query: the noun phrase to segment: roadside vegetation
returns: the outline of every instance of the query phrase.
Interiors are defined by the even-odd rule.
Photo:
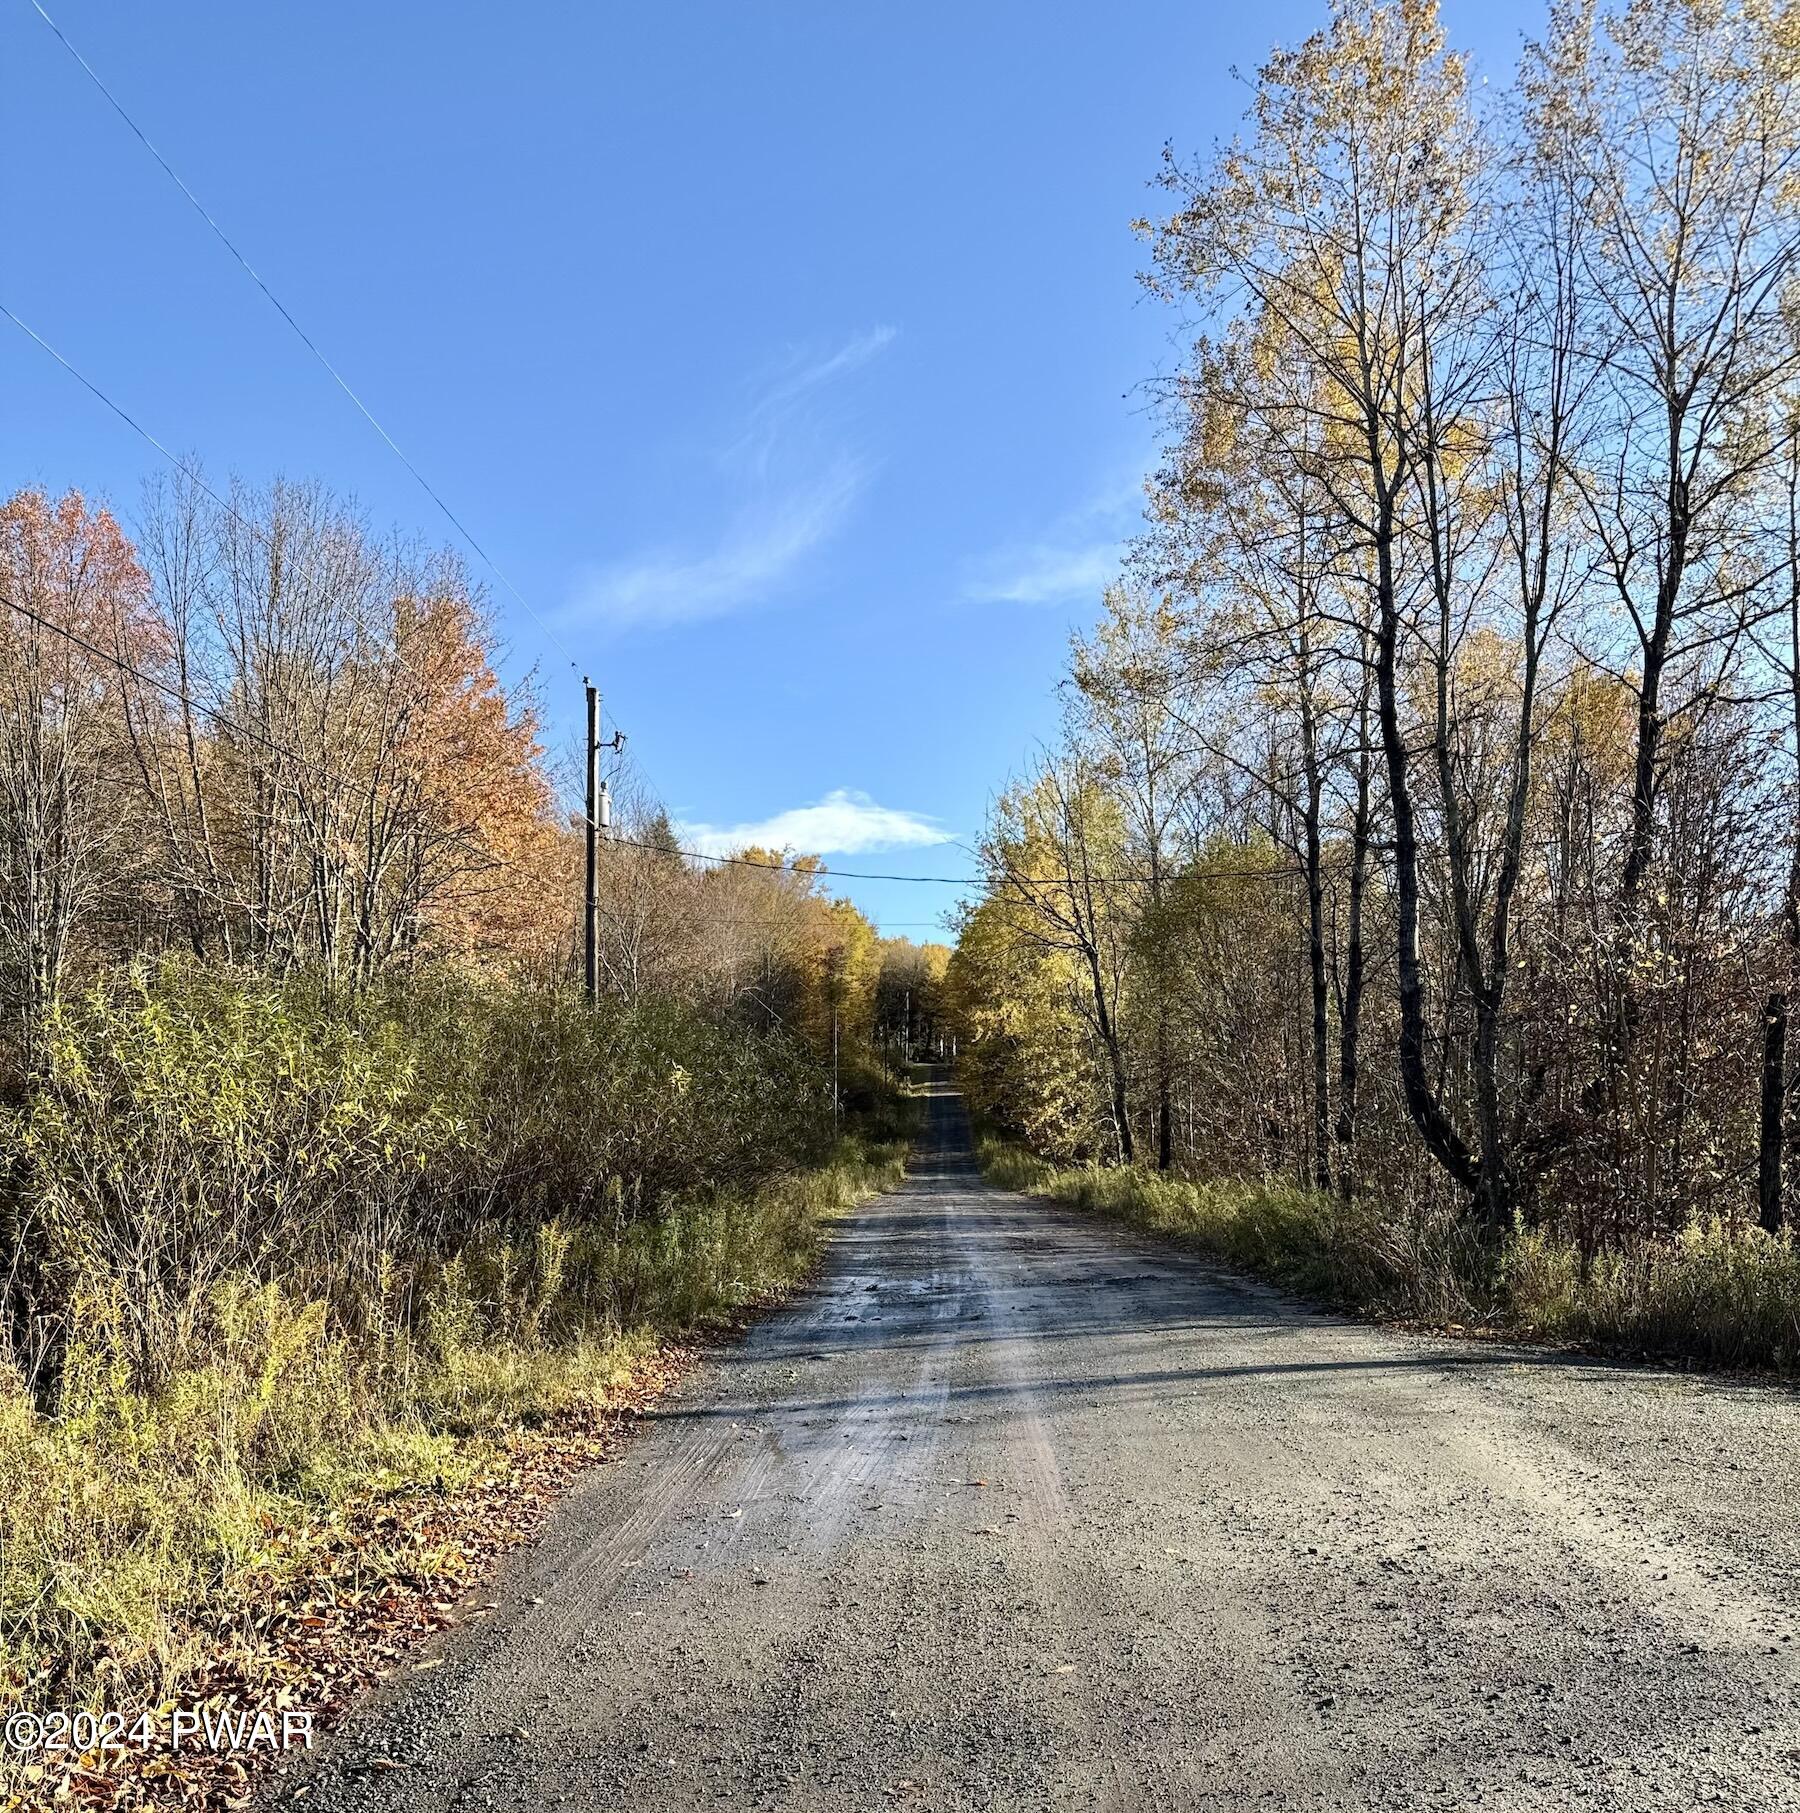
[[[329,1706],[435,1622],[576,1467],[608,1450],[608,1412],[641,1401],[669,1371],[669,1348],[767,1303],[805,1277],[831,1216],[898,1177],[911,1124],[900,1056],[923,1029],[907,1009],[948,953],[879,936],[808,857],[767,850],[696,862],[627,767],[615,768],[620,822],[600,851],[600,996],[581,989],[581,822],[560,809],[530,690],[506,690],[482,601],[452,560],[391,545],[318,487],[235,488],[222,503],[197,486],[148,494],[134,536],[82,497],[20,493],[0,509],[0,980],[0,1706],[141,1709],[174,1701]],[[239,1763],[8,1755],[0,1802],[232,1799]]]
[[[1459,55],[1432,0],[1336,0],[1319,30],[1258,72],[1241,136],[1209,156],[1165,160],[1162,211],[1142,223],[1149,291],[1176,309],[1189,356],[1155,387],[1167,432],[1140,536],[1095,626],[1072,642],[1061,739],[996,802],[983,849],[988,888],[966,911],[943,1005],[973,1105],[1050,1169],[1007,1155],[1053,1194],[1190,1234],[1242,1264],[1356,1305],[1734,1364],[1800,1367],[1799,1055],[1789,1024],[1800,963],[1800,363],[1800,15],[1784,4],[1656,0],[1551,10],[1509,88]]]
[[[367,991],[335,1008],[309,983],[218,977],[173,959],[99,982],[52,1015],[40,1088],[0,1120],[0,1146],[31,1218],[30,1299],[67,1318],[32,1376],[15,1373],[0,1401],[0,1534],[5,1536],[6,1664],[29,1705],[79,1705],[97,1690],[151,1705],[218,1664],[215,1632],[197,1615],[267,1558],[275,1533],[294,1532],[348,1498],[375,1500],[422,1485],[451,1490],[491,1468],[511,1432],[605,1410],[661,1344],[729,1318],[797,1283],[814,1258],[830,1215],[897,1177],[905,1125],[896,1102],[865,1134],[840,1135],[818,1069],[798,1046],[728,1029],[667,1005],[595,1012],[567,991],[524,990],[444,974]],[[310,1560],[304,1542],[279,1546],[289,1574]]]
[[[1328,1305],[1362,1315],[1570,1345],[1631,1358],[1652,1357],[1731,1369],[1800,1374],[1800,1245],[1720,1223],[1696,1224],[1677,1238],[1598,1254],[1584,1267],[1579,1250],[1543,1229],[1518,1230],[1497,1243],[1482,1238],[1443,1201],[1391,1202],[1366,1193],[1349,1201],[1280,1179],[1200,1181],[1138,1167],[1051,1164],[1017,1143],[989,1134],[978,1141],[982,1170],[991,1181],[1195,1245],[1227,1263]]]

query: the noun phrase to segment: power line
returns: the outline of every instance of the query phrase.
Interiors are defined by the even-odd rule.
[[[175,469],[248,534],[273,552],[276,542],[269,532],[239,511],[232,502],[211,485],[201,472],[175,453],[4,302],[0,300],[0,312],[107,408],[145,441]],[[352,606],[352,615],[356,628],[384,649],[400,667],[425,686],[431,683],[407,661],[396,644],[363,618]]]
[[[86,637],[9,596],[4,601],[8,608],[105,664],[151,688],[178,705],[203,715],[217,726],[233,732],[335,784],[347,784],[354,778],[235,718]],[[445,838],[485,860],[545,884],[555,884],[564,879],[519,862],[454,829],[445,833]],[[668,850],[666,846],[612,836],[608,841],[628,847],[674,855],[700,855],[700,859],[770,870],[780,867],[746,858],[707,857],[698,853]],[[782,873],[806,875],[806,871],[779,868]]]
[[[298,338],[404,466],[460,536],[492,572],[574,670],[579,672],[579,663],[563,641],[537,611],[436,490],[241,251],[38,0],[30,0],[35,10],[97,89]]]
[[[237,513],[178,456],[89,378],[57,349],[1,300],[0,312],[62,367],[105,406],[158,452],[166,460],[203,489],[222,507],[235,517]]]
[[[913,882],[965,886],[985,886],[984,878],[977,875],[949,876],[891,874],[832,869],[824,866],[814,870],[796,868],[783,861],[769,861],[737,855],[721,855],[657,843],[627,839],[612,832],[608,841],[618,845],[710,864],[750,868],[805,879],[809,877]]]
[[[608,829],[605,840],[615,845],[721,866],[748,868],[778,874],[976,888],[991,894],[1010,886],[1045,888],[1143,886],[1180,877],[1155,877],[1137,874],[1091,875],[1065,880],[1007,875],[999,883],[979,874],[929,875],[835,869],[824,865],[810,873],[779,860],[772,862],[739,855],[724,855],[626,838]],[[339,782],[349,779],[223,714],[9,598],[9,607],[187,707]],[[267,539],[196,473],[2,301],[0,312],[252,534]],[[1290,871],[1261,870],[1207,871],[1201,879],[1285,879]],[[484,846],[476,852],[508,867],[520,866]],[[394,659],[417,679],[424,680],[394,650]],[[584,812],[568,816],[583,829],[589,823]],[[548,878],[520,869],[540,881]],[[374,634],[366,623],[359,623],[366,633]]]
[[[715,928],[719,927],[788,930],[802,930],[798,921],[791,916],[767,916],[719,915],[704,911],[682,911],[658,913],[657,917],[683,924]],[[884,927],[871,921],[870,926],[878,938],[885,938],[889,932],[904,929],[945,931],[949,929],[936,922],[892,922]],[[831,901],[815,896],[807,904],[832,905]]]
[[[352,778],[207,704],[78,633],[9,597],[6,606],[104,663],[154,689],[175,702],[297,764],[341,785]],[[489,863],[551,888],[572,883],[572,877],[555,875],[520,862],[463,833],[449,829],[443,838]],[[806,877],[810,872],[744,857],[724,857],[677,850],[644,841],[615,837],[609,840],[624,847]],[[972,877],[868,876],[856,872],[810,871],[817,877],[930,881],[954,881],[959,885],[978,885],[993,894],[996,884]],[[786,926],[786,921],[738,916],[719,920],[699,912],[676,915],[686,923],[767,929]],[[1202,879],[1247,878],[1264,880],[1285,878],[1279,872],[1264,870],[1215,871]],[[890,928],[872,927],[878,938],[897,928],[946,930],[933,922],[898,922]],[[1067,886],[1061,883],[1009,876],[1002,885]],[[1143,878],[1109,877],[1105,882],[1139,881]],[[820,899],[818,905],[837,904]]]
[[[247,520],[191,467],[2,300],[0,312],[106,407],[249,532],[266,540],[264,532]],[[790,874],[799,872],[784,863],[730,855],[722,855],[631,840],[609,833],[609,842],[653,852],[675,855],[694,861]],[[990,885],[979,875],[928,876],[833,870],[825,872],[841,878],[982,887]],[[188,707],[212,714],[206,705],[171,691],[159,681],[118,661],[120,669],[166,692]],[[16,603],[12,606],[103,659],[117,659]],[[220,720],[248,735],[260,734],[228,720]],[[570,815],[584,828],[587,822],[585,813]],[[292,759],[306,761],[291,750],[280,750]]]
[[[297,751],[273,737],[222,712],[71,629],[8,596],[6,606],[47,631],[62,638],[94,658],[160,692],[170,700],[202,714],[219,727],[233,732],[337,784],[353,778]],[[552,887],[572,879],[535,869],[452,829],[443,836],[481,859]],[[784,919],[687,913],[675,916],[686,922],[729,927],[786,928],[792,923]],[[897,922],[893,929],[944,929],[935,922]],[[629,839],[613,838],[628,847],[662,850],[663,846],[635,843]],[[884,928],[875,927],[878,937]]]
[[[217,507],[254,538],[273,549],[274,543],[267,531],[247,517],[205,479],[202,473],[177,454],[31,325],[0,300],[0,313],[59,365],[109,411],[130,428],[179,473],[205,494]],[[422,684],[431,684],[402,655],[397,646],[388,645],[387,651],[399,666]],[[356,627],[378,644],[387,640],[356,612]],[[209,708],[184,696],[179,701],[205,713]],[[147,684],[160,685],[153,677],[128,669]],[[302,763],[307,759],[290,750],[281,752]],[[244,735],[258,735],[245,726],[236,726]],[[62,632],[57,625],[45,623],[45,627]]]
[[[165,695],[168,699],[339,785],[354,778],[298,751],[250,725],[245,724],[63,625],[9,597],[6,606],[108,665]],[[608,843],[658,854],[809,879],[869,879],[976,887],[993,894],[1006,886],[1068,888],[1067,881],[1007,875],[999,884],[979,875],[936,876],[821,869],[811,871],[749,857],[706,853],[609,834]],[[506,867],[537,881],[551,883],[559,879],[533,869],[456,831],[449,831],[445,839],[498,866]],[[1285,872],[1266,870],[1210,871],[1196,879],[1286,879]],[[1083,884],[1145,886],[1149,876],[1113,875],[1084,877]],[[936,929],[927,922],[911,922],[914,927]],[[570,814],[575,823],[585,823],[584,815]]]
[[[1070,890],[1087,886],[1110,887],[1141,887],[1190,880],[1226,880],[1231,879],[1286,880],[1299,873],[1293,869],[1210,869],[1185,876],[1177,872],[1156,876],[1126,873],[1053,878],[1027,877],[1009,873],[997,881],[979,874],[931,875],[872,872],[836,869],[823,865],[815,870],[796,869],[787,863],[734,855],[719,855],[609,835],[611,842],[628,847],[701,862],[749,868],[804,878],[810,874],[826,880],[854,879],[974,887],[993,894],[1011,886]],[[577,813],[576,823],[586,823]]]
[[[195,470],[1,300],[0,312],[106,407],[252,535],[267,542],[266,532],[248,520]],[[1007,886],[1046,888],[1144,886],[1172,878],[1137,874],[1093,875],[1066,880],[1008,875],[999,884],[980,874],[929,875],[833,869],[827,866],[812,872],[833,878],[976,888],[991,894]],[[267,739],[250,727],[241,725],[52,622],[9,600],[11,607],[176,700],[302,764],[310,766],[310,759]],[[609,830],[606,834],[609,843],[698,862],[792,875],[808,873],[784,862],[706,852],[625,838]],[[1269,870],[1210,871],[1203,879],[1284,879],[1289,872]],[[518,868],[497,852],[483,849],[480,853],[497,862]],[[423,681],[396,650],[390,651],[401,666]],[[588,821],[584,812],[569,816],[584,829]],[[372,627],[358,619],[360,629],[374,637]],[[321,769],[337,782],[350,778]]]

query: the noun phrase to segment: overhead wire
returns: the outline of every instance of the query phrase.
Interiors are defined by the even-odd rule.
[[[144,684],[186,709],[200,713],[217,726],[237,734],[307,770],[340,784],[353,778],[292,747],[152,673],[63,624],[9,596],[4,599],[6,607],[79,648],[93,658]],[[670,849],[665,845],[620,837],[609,832],[606,841],[627,847],[714,862],[730,862],[774,872],[806,874],[784,865]],[[478,856],[544,883],[555,879],[542,871],[533,869],[454,830],[447,837]],[[587,823],[577,815],[571,815],[579,825]]]
[[[353,778],[193,695],[10,596],[3,601],[8,608],[174,702],[302,767],[341,785]],[[791,863],[697,851],[647,840],[627,838],[609,831],[605,840],[613,845],[701,862],[824,880],[872,880],[965,886],[992,893],[1007,886],[1067,888],[1068,881],[1007,875],[998,882],[978,875],[938,876],[831,869],[823,865],[814,870],[795,868]],[[450,831],[446,838],[489,862],[546,883],[559,879],[533,868],[461,833]],[[1201,879],[1282,879],[1279,871],[1259,870],[1210,871]],[[1150,877],[1112,875],[1079,878],[1083,884],[1145,886]],[[584,828],[588,821],[573,813],[570,820]],[[918,928],[929,922],[910,922]]]
[[[108,409],[137,434],[244,531],[273,552],[276,546],[275,539],[267,530],[247,516],[205,479],[204,474],[179,456],[1,299],[0,312]],[[402,668],[423,685],[431,682],[408,662],[393,639],[369,623],[352,604],[351,614],[355,627],[376,644]]]
[[[266,529],[248,517],[206,479],[203,473],[179,455],[4,301],[0,299],[0,313],[200,491],[245,532],[273,551],[276,542]],[[432,683],[407,660],[394,641],[352,609],[354,626],[424,686]]]
[[[201,700],[79,633],[8,596],[6,607],[84,651],[93,658],[150,687],[184,708],[201,713],[221,729],[230,730],[283,758],[339,784],[353,778]],[[569,879],[531,866],[453,829],[445,838],[486,861],[544,885],[556,886]],[[697,915],[679,916],[711,925],[772,927],[785,922],[765,917]],[[671,854],[664,846],[610,836],[609,842]],[[943,929],[934,922],[898,922],[892,929]]]
[[[932,875],[860,871],[821,866],[816,873],[835,880],[849,879],[965,886],[990,892],[1008,886],[1070,889],[1087,886],[1114,887],[1145,887],[1190,878],[1176,874],[1113,873],[1059,877],[1030,877],[1007,873],[998,881],[980,874]],[[749,868],[790,875],[807,873],[782,860],[772,861],[738,855],[723,855],[644,841],[636,841],[608,833],[609,841],[642,850],[683,857],[693,861]],[[1298,871],[1292,869],[1248,868],[1231,870],[1209,869],[1191,878],[1203,880],[1248,879],[1291,879]],[[588,822],[577,813],[577,823]]]
[[[440,494],[252,264],[42,4],[42,0],[31,0],[31,5],[86,76],[297,337],[412,476],[448,522],[501,583],[576,673],[581,670],[577,658]]]
[[[0,312],[178,471],[197,486],[246,531],[267,543],[268,533],[247,518],[193,468],[1,299]],[[626,839],[605,827],[598,827],[611,843],[710,864],[795,874],[790,863]],[[849,870],[826,867],[819,871],[836,879],[943,885],[995,891],[996,883],[981,874],[941,875]],[[172,691],[154,677],[143,673],[12,600],[11,606],[101,658],[115,661],[123,670],[176,698],[177,702],[216,718],[212,707]],[[1078,886],[1147,886],[1168,878],[1139,874],[1095,875],[1075,877]],[[1264,869],[1208,872],[1209,879],[1280,879],[1288,872]],[[1067,880],[1006,875],[1003,885],[1049,888],[1070,886]],[[303,764],[310,759],[272,743],[268,746]],[[262,733],[228,720],[218,720],[256,739]],[[394,648],[391,656],[417,679],[424,680]],[[357,626],[378,642],[382,639],[360,618]],[[588,822],[584,813],[569,815],[584,828]],[[495,851],[487,855],[505,862]]]
[[[1,299],[0,312],[108,409],[251,534],[267,541],[266,532],[251,522],[193,468]],[[662,845],[629,839],[607,830],[608,842],[649,851],[675,855],[696,862],[794,874],[790,863]],[[138,679],[165,692],[190,709],[198,710],[255,739],[262,735],[251,727],[218,718],[213,709],[168,687],[64,628],[36,615],[14,601],[8,603],[52,631],[63,634],[98,658],[111,660]],[[823,870],[834,878],[982,888],[991,890],[992,882],[979,874],[929,875],[832,869]],[[1092,885],[1143,884],[1149,877],[1085,877]],[[304,764],[310,759],[271,743],[270,747]],[[1056,882],[1031,880],[1029,885],[1054,886]],[[570,814],[585,827],[585,814]],[[396,649],[393,656],[403,667],[407,665]],[[1008,877],[1024,886],[1027,878]],[[374,635],[365,622],[358,626]]]
[[[560,653],[573,671],[581,671],[576,657],[464,523],[260,273],[40,1],[30,0],[34,10],[121,120],[291,330],[398,459],[445,518]],[[0,311],[172,464],[188,476],[241,522],[242,518],[181,460],[14,312],[0,302]],[[982,876],[926,876],[835,870],[836,878],[992,887]],[[782,866],[684,849],[678,853],[691,860],[766,868]],[[1143,885],[1148,877],[1083,877],[1088,885]],[[1057,883],[1009,876],[1018,885],[1053,886]]]
[[[30,0],[35,11],[111,107],[298,338],[395,455],[451,525],[576,671],[581,668],[574,655],[457,515],[269,285],[39,0]],[[3,301],[0,312],[172,465],[252,533],[262,534],[185,462]],[[989,893],[1013,885],[1020,889],[1069,887],[1070,881],[1008,874],[998,883],[980,874],[928,875],[821,868],[830,878],[975,888]],[[607,831],[611,843],[710,864],[795,873],[787,863],[638,842]],[[200,701],[174,694],[180,702],[306,765],[310,759],[270,742],[251,727],[233,724]],[[42,617],[34,619],[166,693],[171,689]],[[1163,878],[1140,875],[1089,875],[1076,878],[1078,886],[1145,886]],[[1285,872],[1260,869],[1208,872],[1208,879],[1282,879]],[[484,848],[477,853],[508,866],[519,867],[499,852]],[[571,814],[579,824],[587,824],[584,814]],[[14,601],[11,607],[36,616]]]

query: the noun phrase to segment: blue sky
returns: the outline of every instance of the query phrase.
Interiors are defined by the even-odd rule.
[[[1055,684],[1070,628],[1090,616],[1134,517],[1156,436],[1139,387],[1174,357],[1169,318],[1139,294],[1131,217],[1156,206],[1148,186],[1164,140],[1197,149],[1234,130],[1247,91],[1230,76],[1320,21],[1314,5],[1090,4],[462,4],[460,0],[183,0],[44,0],[50,13],[517,586],[541,623],[494,584],[514,675],[536,666],[553,743],[564,746],[580,719],[579,685],[557,643],[596,673],[646,778],[698,842],[752,835],[824,850],[836,868],[962,873],[990,795],[1056,725]],[[26,0],[0,0],[0,297],[161,439],[221,476],[315,475],[357,498],[375,521],[447,538],[447,525],[83,76]],[[0,319],[0,485],[81,486],[130,514],[156,455]],[[1499,77],[1536,9],[1449,6],[1451,30]],[[923,937],[955,889],[844,882],[885,927]]]

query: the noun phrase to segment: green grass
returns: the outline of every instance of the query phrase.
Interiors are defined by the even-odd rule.
[[[1678,1240],[1640,1243],[1582,1265],[1575,1247],[1541,1230],[1517,1233],[1496,1250],[1473,1236],[1464,1220],[1442,1209],[1406,1210],[1365,1197],[1351,1204],[1288,1184],[1265,1181],[1192,1181],[1133,1168],[1058,1167],[986,1132],[977,1141],[982,1168],[991,1181],[1195,1244],[1229,1263],[1321,1301],[1369,1315],[1485,1329],[1620,1354],[1800,1376],[1800,1239],[1714,1223],[1690,1230]]]

